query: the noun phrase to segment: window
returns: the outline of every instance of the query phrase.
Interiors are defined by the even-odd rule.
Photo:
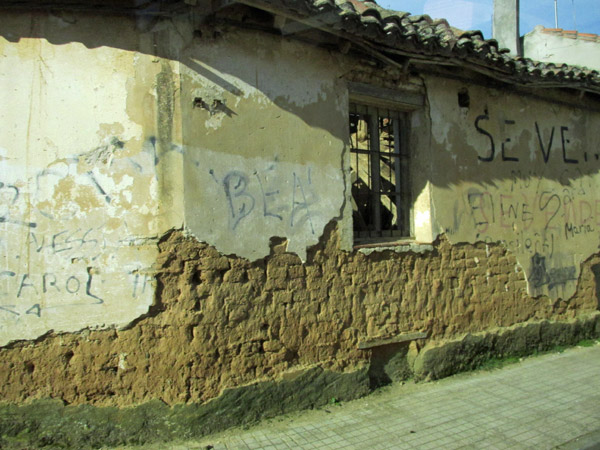
[[[353,205],[353,220],[354,234],[357,241],[373,238],[397,238],[410,236],[410,200],[408,169],[409,157],[408,148],[409,124],[407,113],[373,106],[351,103],[349,111],[351,152],[351,174]]]

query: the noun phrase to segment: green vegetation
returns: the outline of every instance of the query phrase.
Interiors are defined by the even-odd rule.
[[[225,390],[221,396],[205,404],[185,404],[169,406],[158,400],[126,408],[64,405],[60,400],[36,400],[23,405],[0,404],[0,449],[25,450],[41,448],[97,449],[125,445],[139,445],[185,439],[194,439],[232,427],[250,425],[266,418],[276,417],[290,412],[332,404],[338,405],[342,402],[366,395],[369,391],[369,381],[366,369],[350,373],[338,373],[312,367],[291,380],[262,382],[235,389]]]
[[[505,358],[491,358],[483,362],[478,368],[480,370],[484,370],[489,371],[499,369],[511,364],[514,364],[519,362],[523,359],[515,356],[510,356]]]
[[[484,370],[489,371],[502,368],[508,365],[514,364],[522,361],[524,357],[532,357],[552,353],[561,353],[568,349],[574,347],[569,345],[557,345],[545,350],[534,350],[531,354],[521,357],[517,356],[497,357],[492,357],[482,362],[477,368],[479,370]],[[591,347],[600,343],[600,340],[596,339],[582,339],[573,346],[578,347]]]

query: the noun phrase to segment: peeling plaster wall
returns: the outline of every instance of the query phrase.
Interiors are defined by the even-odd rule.
[[[434,157],[433,202],[438,232],[447,234],[451,242],[500,242],[516,256],[518,264],[513,270],[525,272],[529,295],[568,299],[575,291],[582,262],[598,251],[600,222],[600,200],[595,189],[600,182],[600,134],[594,131],[600,128],[600,113],[539,99],[437,78],[429,78],[427,82],[432,126],[432,144]],[[459,107],[457,97],[459,90],[468,88],[470,107]],[[505,289],[510,290],[513,286],[506,284]]]
[[[274,245],[270,256],[252,262],[232,255],[224,256],[215,248],[177,231],[168,234],[159,244],[160,252],[156,262],[157,304],[153,312],[125,330],[108,329],[49,335],[35,343],[24,341],[0,348],[0,396],[4,401],[19,403],[36,398],[56,398],[70,404],[125,406],[159,399],[169,405],[186,403],[199,404],[231,393],[236,400],[230,412],[243,415],[242,409],[255,410],[262,400],[240,394],[244,387],[263,381],[278,383],[298,378],[316,367],[344,375],[366,371],[387,347],[360,350],[359,342],[393,338],[408,332],[425,332],[429,339],[409,344],[412,361],[426,344],[443,342],[474,333],[529,321],[566,320],[592,314],[598,308],[597,281],[600,271],[600,257],[585,262],[575,296],[567,301],[528,297],[523,272],[514,272],[515,256],[498,244],[452,245],[443,237],[422,253],[386,251],[369,253],[341,251],[338,230],[331,223],[319,244],[309,249],[305,264],[297,255],[285,252],[284,244]],[[400,364],[401,376],[411,376],[411,359]],[[408,341],[386,349],[407,355]],[[276,402],[278,397],[259,393],[266,403]],[[322,404],[332,397],[322,397]]]
[[[343,64],[334,54],[301,44],[254,33],[230,32],[215,40],[201,39],[186,53],[185,58],[189,62],[182,71],[182,84],[184,116],[186,226],[195,237],[216,246],[219,251],[254,260],[268,255],[270,238],[276,236],[288,239],[288,250],[305,259],[307,247],[316,244],[327,222],[342,215],[346,185],[343,168],[345,143],[347,139],[347,89],[340,77]]]
[[[0,333],[0,396],[9,403],[51,397],[73,404],[124,406],[159,399],[168,404],[199,404],[231,394],[239,407],[239,391],[264,381],[274,388],[315,370],[377,379],[377,365],[395,352],[400,355],[400,377],[415,375],[416,361],[431,346],[474,333],[541,320],[568,321],[597,312],[600,259],[597,253],[597,182],[599,138],[588,131],[598,129],[598,113],[433,77],[407,79],[406,74],[383,71],[312,46],[255,32],[204,28],[197,34],[185,17],[172,21],[21,14],[9,17],[1,42],[0,77],[3,83],[0,140],[1,209]],[[430,244],[353,251],[351,247],[352,208],[349,199],[347,80],[420,93],[426,85],[427,105],[411,113],[411,170],[415,237]],[[458,107],[457,92],[468,88],[470,107]],[[398,342],[406,334],[427,336],[418,342]],[[361,342],[393,342],[392,346],[365,348]],[[259,392],[265,402],[277,403],[276,397]]]
[[[137,51],[146,44],[134,21],[104,17],[70,17],[66,19],[48,15],[3,13],[0,41],[0,124],[0,338],[0,345],[12,340],[35,338],[49,331],[74,331],[91,326],[123,325],[146,312],[154,297],[154,282],[151,267],[157,255],[156,238],[168,229],[181,223],[176,201],[169,201],[174,182],[165,182],[162,172],[181,173],[181,151],[176,132],[170,133],[169,149],[161,148],[160,138],[168,124],[159,121],[166,109],[161,103],[161,91],[174,92],[177,65]],[[171,105],[168,114],[170,123],[174,120],[175,108]],[[114,46],[95,45],[101,40]],[[28,38],[36,33],[46,38]]]
[[[2,134],[0,138],[3,266],[0,275],[0,342],[34,338],[50,331],[74,331],[91,326],[123,326],[146,312],[154,297],[153,268],[157,240],[167,229],[183,227],[200,240],[211,243],[221,252],[254,260],[268,255],[271,237],[286,238],[289,250],[305,260],[307,248],[317,243],[327,222],[342,216],[346,197],[344,155],[347,132],[347,89],[341,78],[343,62],[328,51],[312,51],[311,65],[306,64],[307,45],[241,32],[230,32],[218,38],[195,39],[189,18],[153,23],[138,19],[16,14],[9,16],[1,43],[3,52],[0,72],[5,88]],[[107,34],[98,36],[89,31],[102,30]]]

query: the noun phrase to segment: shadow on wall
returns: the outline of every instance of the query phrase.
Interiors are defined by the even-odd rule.
[[[3,26],[0,35],[10,42],[17,42],[23,39],[43,39],[54,45],[80,43],[90,49],[108,47],[155,56],[182,63],[195,74],[229,95],[239,97],[248,94],[220,74],[229,75],[258,90],[276,105],[284,110],[291,112],[313,128],[321,128],[344,142],[348,139],[343,130],[333,128],[318,117],[309,105],[299,107],[285,100],[286,89],[280,89],[278,93],[268,89],[268,81],[263,82],[266,88],[262,89],[257,79],[276,80],[279,75],[277,61],[267,61],[251,72],[241,64],[231,64],[231,55],[220,55],[209,65],[202,63],[202,51],[221,40],[231,31],[237,30],[234,26],[225,24],[208,15],[200,27],[191,27],[192,19],[191,7],[186,6],[187,11],[168,19],[142,14],[119,15],[42,11],[3,11]],[[230,119],[237,115],[235,108],[220,103],[217,99],[191,98],[189,106],[204,108],[212,114],[221,110]],[[252,16],[252,22],[263,21],[272,26],[272,17],[263,12],[239,5],[227,8],[241,22],[245,22],[248,16]],[[245,47],[242,52],[255,52],[248,57],[261,60],[264,49],[253,47]]]
[[[538,107],[526,112],[528,119],[525,123],[509,111],[503,110],[506,94],[498,91],[497,98],[479,98],[463,86],[448,94],[454,104],[444,121],[454,115],[453,123],[461,125],[450,127],[446,139],[449,151],[437,152],[432,163],[435,172],[429,180],[424,177],[414,180],[413,193],[421,192],[428,180],[438,187],[450,187],[463,182],[483,183],[493,187],[506,180],[520,186],[535,182],[539,179],[554,180],[565,186],[572,185],[583,176],[597,173],[600,168],[600,151],[589,148],[576,148],[574,138],[578,125],[559,120],[550,122],[535,118],[547,114]],[[267,82],[276,78],[277,56],[268,53],[265,48],[244,47],[243,54],[254,51],[251,56],[264,63],[257,69],[264,73],[247,70],[231,62],[231,54],[213,60],[210,67],[203,64],[200,58],[203,49],[224,39],[229,32],[236,30],[234,26],[207,16],[199,27],[191,27],[192,8],[188,7],[186,11],[172,18],[160,18],[149,15],[132,15],[116,20],[110,15],[75,14],[66,12],[50,13],[52,20],[47,20],[46,12],[3,12],[4,18],[15,20],[6,20],[0,33],[7,41],[16,42],[24,38],[44,39],[55,45],[78,42],[91,49],[106,46],[178,61],[196,74],[233,96],[241,96],[245,92],[220,75],[227,74],[260,91],[279,107],[295,115],[311,127],[324,129],[344,142],[348,142],[345,129],[334,126],[308,105],[301,107],[287,101],[281,92],[270,91]],[[222,10],[218,15],[236,20],[240,23],[262,23],[264,27],[274,29],[270,14],[240,5],[234,5]],[[230,121],[237,113],[234,107],[192,97],[190,107],[197,105],[211,111],[223,110]],[[440,119],[432,117],[432,128],[444,127]],[[301,79],[310,74],[308,68],[306,73],[291,74]],[[257,78],[264,78],[265,88],[260,87]],[[340,69],[340,78],[350,66]],[[464,135],[464,129],[471,130],[469,136]],[[286,39],[293,39],[295,35],[286,35]],[[588,117],[582,117],[583,125]]]
[[[592,239],[600,226],[600,208],[595,196],[595,181],[590,177],[600,170],[600,140],[586,131],[600,126],[599,106],[589,107],[591,100],[582,99],[580,109],[559,101],[545,103],[531,93],[512,96],[498,88],[488,89],[448,80],[440,81],[428,76],[426,80],[430,104],[431,130],[424,124],[419,131],[434,136],[430,143],[424,138],[420,149],[410,149],[417,167],[425,169],[410,180],[413,194],[422,192],[429,181],[436,188],[448,188],[450,193],[433,193],[437,220],[441,225],[434,232],[447,233],[453,242],[504,242],[508,248],[522,250],[520,262],[535,281],[536,296],[553,287],[574,281],[578,274],[562,255],[582,250],[584,239]],[[295,65],[283,70],[277,53],[272,50],[284,40],[274,35],[269,46],[257,47],[244,42],[244,35],[237,35],[235,52],[219,54],[237,28],[209,18],[195,30],[187,13],[170,19],[131,16],[118,20],[110,16],[60,14],[49,17],[43,12],[8,14],[1,34],[12,43],[24,38],[44,39],[55,45],[78,42],[89,48],[106,46],[178,61],[203,82],[188,85],[206,84],[209,88],[216,87],[227,97],[247,95],[234,80],[261,93],[277,106],[315,129],[321,129],[341,142],[349,142],[344,118],[331,116],[343,109],[335,104],[339,98],[321,102],[312,98],[302,106],[286,100],[285,91],[309,76],[313,97],[319,93],[319,65],[307,66],[304,72],[292,73]],[[262,120],[270,138],[265,145],[286,147],[279,142],[296,138],[268,116],[255,117],[215,98],[201,98],[188,91],[182,70],[184,142],[192,147],[202,145],[202,134],[187,112],[195,107],[222,112],[224,121],[234,121],[231,128]],[[234,5],[219,12],[221,16],[243,23],[261,24],[272,29],[272,16],[245,6]],[[315,48],[314,57],[339,57],[339,61],[348,61],[348,66],[322,71],[328,80],[332,95],[341,94],[343,87],[335,88],[338,79],[359,60]],[[236,152],[245,133],[228,139],[218,152]],[[294,158],[309,160],[315,155],[307,144]],[[281,82],[282,73],[295,78]],[[565,100],[577,99],[565,92]],[[203,59],[208,53],[211,57],[209,64]],[[272,35],[263,33],[265,43]],[[224,139],[229,129],[218,136]],[[295,36],[286,36],[286,42]]]
[[[394,382],[403,381],[409,379],[413,376],[413,369],[408,358],[410,342],[402,342],[374,347],[371,351],[371,358],[369,368],[369,377],[371,390]]]
[[[595,282],[596,295],[595,297],[598,301],[598,302],[597,310],[600,310],[600,264],[596,264],[591,266],[591,269],[594,276]]]

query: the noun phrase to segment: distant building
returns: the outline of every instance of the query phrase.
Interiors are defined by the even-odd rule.
[[[558,28],[546,28],[540,25],[535,27],[533,31],[523,36],[523,48],[525,57],[544,62],[561,63],[576,65],[585,66],[591,69],[600,70],[600,36],[596,34],[582,33],[572,30],[565,30]]]

